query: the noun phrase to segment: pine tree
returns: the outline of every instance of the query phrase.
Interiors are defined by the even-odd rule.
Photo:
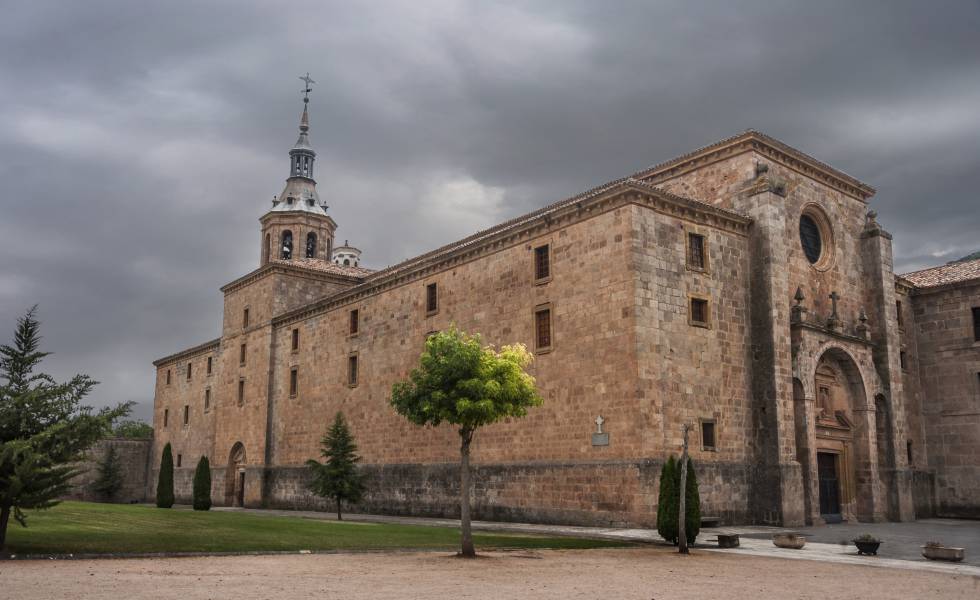
[[[76,375],[67,382],[59,383],[53,377],[37,370],[41,362],[49,353],[40,351],[40,323],[35,317],[36,306],[18,320],[12,345],[0,345],[0,557],[7,552],[5,544],[7,527],[11,516],[24,527],[27,523],[26,509],[45,509],[57,505],[58,499],[69,491],[71,478],[79,473],[78,462],[84,459],[84,453],[109,432],[112,421],[128,415],[132,402],[94,412],[80,403],[97,383],[86,375]]]
[[[96,493],[107,501],[112,503],[123,484],[123,477],[121,465],[115,447],[110,445],[103,459],[97,466],[98,476],[91,487]]]
[[[174,503],[173,472],[173,459],[171,446],[168,442],[164,448],[162,455],[157,487],[156,494],[156,505],[160,508],[171,508]]]
[[[211,508],[211,473],[208,457],[202,456],[197,465],[193,482],[193,510],[199,510],[206,511]]]
[[[693,544],[700,530],[701,519],[699,489],[693,463],[689,458],[686,484],[685,529],[686,536],[689,544]]]
[[[677,543],[678,531],[679,496],[678,491],[680,473],[675,458],[671,455],[665,463],[662,469],[660,482],[657,517],[657,529],[662,538],[673,543]]]
[[[307,464],[313,473],[313,479],[309,487],[317,496],[335,499],[338,520],[342,520],[341,507],[342,500],[353,504],[360,500],[364,492],[363,477],[358,471],[356,463],[361,459],[356,453],[357,447],[342,413],[338,411],[333,424],[321,441],[321,454],[326,460],[325,465],[314,459],[308,459]]]

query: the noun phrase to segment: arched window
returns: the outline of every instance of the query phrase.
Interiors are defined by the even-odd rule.
[[[281,259],[287,260],[291,259],[293,244],[292,233],[288,229],[282,233],[281,253],[280,255]]]
[[[317,237],[314,232],[310,232],[307,236],[306,243],[306,258],[316,258],[317,241]]]
[[[270,259],[271,249],[271,234],[267,233],[265,237],[265,244],[263,248],[262,260],[263,264],[268,263]]]
[[[350,260],[347,258],[346,257],[343,261],[343,265],[346,266],[350,266]]]

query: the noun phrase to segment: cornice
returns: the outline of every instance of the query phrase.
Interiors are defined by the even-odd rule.
[[[193,357],[219,348],[220,346],[221,338],[215,339],[156,360],[152,364],[157,367],[160,367],[179,360]]]
[[[285,326],[429,276],[433,274],[502,250],[623,206],[634,204],[677,218],[717,228],[736,235],[747,236],[752,220],[738,213],[668,193],[647,183],[625,178],[597,191],[586,192],[591,196],[574,198],[550,207],[547,212],[539,211],[511,221],[451,245],[370,275],[359,285],[275,317],[272,321],[273,327]]]
[[[348,276],[306,268],[300,265],[292,265],[279,262],[274,263],[270,262],[247,274],[221,287],[220,291],[226,294],[237,290],[271,274],[284,274],[303,277],[317,280],[348,284],[354,284],[362,282],[364,278],[353,276]]]
[[[978,285],[980,285],[980,278],[973,278],[964,280],[956,281],[935,286],[923,287],[913,285],[911,295],[919,296],[948,291]]]
[[[876,193],[874,188],[804,153],[762,133],[752,130],[743,133],[699,149],[671,160],[635,173],[632,177],[654,183],[660,183],[706,166],[747,152],[754,151],[771,160],[804,175],[821,182],[864,203]]]

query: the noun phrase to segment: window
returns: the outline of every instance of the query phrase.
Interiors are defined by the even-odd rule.
[[[243,378],[238,381],[238,405],[243,406],[245,399],[245,381]]]
[[[349,332],[352,336],[357,334],[359,329],[359,312],[356,308],[350,311],[349,322]]]
[[[192,378],[192,363],[188,361],[186,372],[186,379],[189,380]]]
[[[211,391],[210,388],[206,388],[204,398],[204,411],[207,412],[210,410]]]
[[[537,307],[534,313],[535,335],[535,347],[536,351],[546,351],[551,349],[552,345],[552,327],[550,306]]]
[[[907,454],[907,461],[909,466],[912,466],[914,464],[913,457],[913,443],[911,440],[907,440],[906,446]]]
[[[284,260],[288,260],[291,259],[293,244],[293,240],[291,231],[287,230],[282,233],[281,237],[280,258]]]
[[[900,329],[903,325],[902,302],[900,300],[896,300],[897,319],[897,323]]]
[[[820,260],[822,252],[822,239],[819,226],[812,216],[805,214],[800,217],[799,230],[802,248],[807,259],[811,264],[815,264]]]
[[[299,350],[299,333],[300,333],[298,328],[293,328],[291,335],[291,350],[295,352]]]
[[[704,327],[709,327],[710,323],[709,307],[708,300],[703,298],[698,298],[690,297],[689,320],[689,324],[693,326]]]
[[[267,264],[269,262],[271,250],[271,234],[267,233],[265,237],[265,244],[263,250],[263,264]]]
[[[703,420],[701,423],[702,447],[703,450],[716,450],[715,429],[715,422],[712,420]]]
[[[980,307],[973,307],[972,310],[974,341],[980,341]]]
[[[534,253],[534,260],[535,280],[539,282],[550,279],[550,247],[548,244],[535,248]]]
[[[213,359],[211,356],[207,357],[206,365],[206,369],[207,375],[211,375],[212,373]]]
[[[290,370],[289,389],[289,393],[290,397],[294,397],[297,395],[298,385],[298,371],[296,367],[294,367]]]
[[[688,232],[687,257],[687,266],[692,269],[703,271],[707,270],[707,260],[705,238],[702,234]]]
[[[247,344],[240,344],[240,366],[244,366],[246,364],[247,356]]]
[[[438,310],[438,291],[436,282],[426,285],[426,314],[435,314]]]
[[[249,308],[245,308],[243,311],[242,327],[246,329],[249,325],[249,320],[250,315],[249,312]]]
[[[357,386],[358,382],[358,357],[355,353],[348,357],[348,385],[352,387]]]
[[[163,420],[163,426],[167,428],[169,421],[169,409],[165,409],[164,411]]]
[[[170,385],[171,383],[171,376],[172,372],[169,368],[166,372],[166,385]]]
[[[183,424],[188,426],[189,422],[189,407],[188,405],[184,405],[183,410]]]
[[[182,466],[182,454],[178,454],[177,457],[176,465],[178,468]]]
[[[904,371],[908,369],[907,359],[907,355],[905,351],[900,351],[900,356],[899,354],[901,370],[902,369]]]
[[[311,232],[307,235],[305,254],[306,258],[316,258],[317,241],[317,237],[315,233]],[[312,198],[311,201],[312,204]]]

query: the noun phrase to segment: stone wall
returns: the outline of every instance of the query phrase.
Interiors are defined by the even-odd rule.
[[[87,458],[80,466],[84,471],[73,479],[71,483],[72,489],[65,499],[92,501],[106,501],[90,488],[98,476],[98,467],[110,448],[115,448],[123,477],[123,485],[113,502],[121,503],[144,502],[145,498],[148,464],[152,443],[152,439],[136,439],[110,438],[99,442],[88,451]]]

